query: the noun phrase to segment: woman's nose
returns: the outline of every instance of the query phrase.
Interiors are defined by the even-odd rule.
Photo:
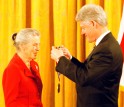
[[[36,51],[39,51],[40,49],[40,45],[37,45],[36,47]]]

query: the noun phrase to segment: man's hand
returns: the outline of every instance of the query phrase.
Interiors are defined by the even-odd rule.
[[[64,56],[68,59],[70,60],[72,57],[72,56],[69,51],[68,49],[63,46],[61,48],[63,51]]]
[[[60,57],[64,56],[63,52],[64,51],[60,49],[53,46],[52,47],[51,54],[51,58],[57,62],[58,64],[58,60],[59,62]]]

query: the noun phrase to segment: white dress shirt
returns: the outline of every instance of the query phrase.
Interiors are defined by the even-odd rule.
[[[97,46],[104,37],[104,36],[110,32],[111,31],[106,31],[108,32],[103,33],[96,41],[95,45]]]

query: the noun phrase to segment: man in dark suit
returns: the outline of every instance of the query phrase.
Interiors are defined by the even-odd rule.
[[[77,95],[77,107],[118,107],[118,94],[119,84],[122,72],[122,66],[123,62],[122,53],[121,49],[118,43],[111,33],[107,28],[107,20],[106,15],[102,7],[93,4],[89,4],[84,6],[79,10],[79,11],[76,16],[76,21],[79,21],[80,23],[81,30],[81,34],[86,37],[89,42],[95,42],[96,47],[93,50],[88,57],[84,62],[81,62],[77,59],[72,56],[71,55],[67,48],[63,47],[59,48],[52,47],[51,54],[51,58],[57,62],[56,69],[56,71],[64,75],[71,80],[76,83]]]

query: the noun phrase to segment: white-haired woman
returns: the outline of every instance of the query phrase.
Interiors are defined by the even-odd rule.
[[[12,35],[12,39],[16,48],[16,52],[15,54],[6,68],[3,75],[3,81],[2,79],[4,95],[5,99],[5,103],[6,107],[43,107],[41,100],[42,87],[42,83],[41,78],[39,72],[39,68],[37,62],[34,61],[36,57],[39,50],[40,44],[40,35],[38,31],[34,29],[30,28],[27,28],[23,29],[19,32]]]

